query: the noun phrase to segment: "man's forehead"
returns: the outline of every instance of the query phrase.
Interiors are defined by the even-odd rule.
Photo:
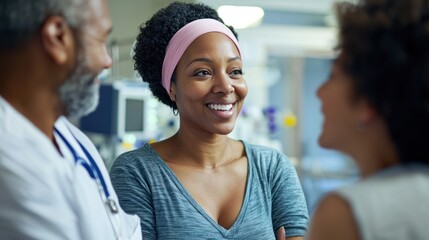
[[[108,6],[106,0],[88,0],[88,14],[89,12],[88,21],[89,25],[95,26],[99,26],[101,31],[108,33],[106,34],[110,33],[112,26],[110,15],[108,10]]]
[[[106,0],[86,0],[87,2],[87,11],[89,14],[89,16],[93,16],[94,18],[105,17],[109,17],[108,4]]]
[[[107,4],[106,0],[87,0],[88,4],[89,7],[92,8],[91,11],[99,11],[103,9],[107,10]]]

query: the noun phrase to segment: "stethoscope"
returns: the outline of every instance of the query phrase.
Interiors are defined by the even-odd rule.
[[[65,144],[72,154],[74,158],[76,164],[79,164],[85,168],[91,178],[95,180],[98,186],[100,192],[103,191],[105,198],[104,200],[109,209],[112,214],[117,214],[119,211],[116,201],[110,198],[110,193],[108,189],[105,181],[102,175],[100,170],[92,157],[87,150],[75,136],[70,132],[73,136],[88,160],[88,162],[83,158],[79,156],[75,150],[62,134],[55,127],[54,130]]]

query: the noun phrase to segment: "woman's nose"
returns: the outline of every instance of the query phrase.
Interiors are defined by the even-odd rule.
[[[220,93],[229,94],[235,91],[234,86],[233,88],[232,83],[231,79],[228,74],[221,74],[217,76],[215,76],[215,83],[213,88],[213,92],[216,93]]]

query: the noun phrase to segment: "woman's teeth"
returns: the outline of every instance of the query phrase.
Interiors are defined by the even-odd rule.
[[[208,107],[213,110],[229,111],[232,108],[233,104],[224,104],[226,105],[220,104],[208,104]]]

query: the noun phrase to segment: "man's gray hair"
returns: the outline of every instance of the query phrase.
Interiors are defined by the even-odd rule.
[[[33,37],[44,23],[48,17],[56,15],[61,16],[65,19],[72,29],[78,30],[83,26],[88,14],[87,8],[88,2],[87,0],[0,0],[0,51],[13,49],[25,43]]]

